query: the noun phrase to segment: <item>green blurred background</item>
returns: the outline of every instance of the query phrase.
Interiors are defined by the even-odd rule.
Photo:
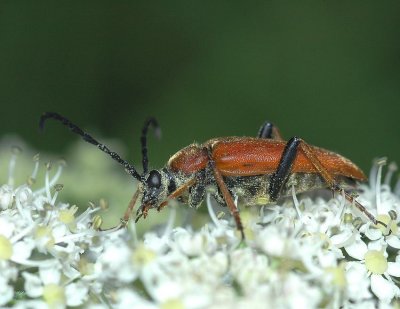
[[[278,125],[286,138],[297,134],[310,143],[336,151],[350,158],[364,169],[369,170],[373,158],[381,155],[400,162],[400,1],[295,1],[265,2],[169,1],[159,2],[137,1],[3,1],[0,5],[0,132],[18,134],[34,148],[64,155],[72,142],[78,139],[59,124],[49,123],[44,134],[39,134],[37,127],[39,115],[44,111],[56,111],[63,114],[99,138],[119,138],[122,154],[140,166],[139,136],[143,121],[150,115],[158,118],[163,131],[162,141],[149,138],[150,163],[152,167],[161,167],[174,152],[194,141],[201,142],[216,136],[241,135],[255,135],[260,125],[267,119]]]

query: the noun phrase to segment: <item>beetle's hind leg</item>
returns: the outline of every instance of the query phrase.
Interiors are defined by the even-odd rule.
[[[323,165],[317,157],[312,148],[308,144],[298,137],[292,137],[287,143],[282,155],[277,169],[271,177],[271,180],[269,188],[269,193],[271,200],[276,200],[279,196],[281,190],[287,179],[290,174],[292,166],[296,158],[298,151],[302,151],[305,156],[311,163],[320,176],[324,179],[330,189],[337,192],[344,194],[345,198],[367,216],[375,225],[380,224],[386,227],[386,224],[377,220],[371,213],[350,194],[344,191],[344,190],[337,182],[334,177]]]
[[[258,138],[270,139],[277,140],[283,140],[283,139],[278,128],[272,123],[268,121],[266,121],[260,128],[257,135]]]
[[[301,149],[305,156],[308,158],[315,168],[323,178],[328,185],[331,190],[344,194],[345,198],[356,207],[363,213],[376,225],[380,224],[386,227],[388,226],[384,223],[379,221],[361,204],[350,194],[344,191],[344,189],[337,183],[332,175],[324,168],[322,164],[319,160],[310,146],[302,140],[300,139],[300,143]]]

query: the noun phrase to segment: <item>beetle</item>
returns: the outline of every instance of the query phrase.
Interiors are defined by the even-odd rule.
[[[375,224],[385,224],[379,221],[361,204],[350,194],[344,190],[344,185],[357,181],[365,181],[366,177],[360,168],[344,157],[334,152],[310,145],[300,138],[296,137],[284,141],[277,127],[266,121],[261,127],[256,137],[232,137],[214,138],[202,144],[192,144],[180,150],[170,158],[166,166],[161,169],[148,170],[147,137],[150,126],[160,133],[160,129],[155,118],[148,118],[143,127],[141,137],[142,163],[143,173],[139,174],[135,167],[63,116],[54,112],[47,112],[41,115],[39,126],[43,130],[46,119],[53,119],[60,122],[87,142],[96,146],[124,167],[129,174],[139,181],[139,185],[130,202],[121,221],[120,227],[126,227],[137,200],[141,197],[141,205],[137,212],[136,222],[140,217],[146,218],[150,209],[154,208],[159,211],[168,204],[168,200],[175,199],[197,209],[204,199],[207,187],[212,186],[217,188],[213,194],[218,203],[227,207],[233,216],[238,230],[244,239],[243,226],[233,196],[240,198],[248,205],[268,204],[273,203],[279,198],[289,196],[293,185],[298,193],[320,188],[328,188],[335,192],[340,192]]]

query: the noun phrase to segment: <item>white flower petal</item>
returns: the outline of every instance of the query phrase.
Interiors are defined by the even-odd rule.
[[[360,239],[357,239],[357,240],[348,246],[345,247],[346,252],[352,257],[359,260],[363,260],[364,258],[364,256],[368,250],[368,248],[366,244]]]
[[[390,282],[382,276],[380,275],[376,275],[372,274],[371,277],[371,289],[374,294],[379,298],[379,300],[386,302],[390,302],[393,298],[395,295],[395,284]]]
[[[13,257],[17,257],[19,261],[20,260],[25,260],[29,258],[31,254],[31,253],[35,246],[34,241],[30,240],[23,240],[25,241],[20,241],[14,244],[13,249]]]
[[[144,243],[146,246],[147,247],[158,253],[161,253],[166,251],[168,247],[167,244],[167,238],[163,237],[158,237],[155,233],[149,232],[144,235]]]
[[[27,272],[23,272],[22,275],[24,277],[25,281],[24,285],[24,289],[28,296],[33,298],[38,297],[43,294],[43,287],[41,279],[36,275]]]
[[[149,309],[156,309],[160,307],[146,300],[130,289],[126,288],[122,288],[117,291],[116,294],[115,298],[117,303],[113,308],[120,309],[130,308]],[[97,307],[95,308],[89,308],[92,309],[98,309]]]
[[[400,263],[396,262],[388,262],[388,266],[387,273],[392,276],[399,277],[400,277]]]
[[[385,250],[387,246],[385,242],[384,238],[382,238],[374,241],[370,241],[368,244],[368,250],[374,250],[381,251],[381,252],[385,251]],[[387,256],[387,254],[388,253],[384,252],[384,255]]]
[[[0,304],[1,306],[6,304],[7,303],[12,299],[14,295],[14,291],[13,287],[8,284],[6,279],[0,277]]]
[[[158,286],[154,287],[154,292],[153,290],[152,296],[156,301],[160,302],[164,302],[170,299],[179,299],[181,294],[182,294],[184,287],[181,283],[176,282],[168,280],[169,281],[162,281]]]
[[[279,232],[277,228],[272,226],[269,226],[259,233],[257,239],[258,244],[263,251],[273,256],[282,256],[287,248],[287,243],[288,239],[284,237]]]
[[[366,229],[365,234],[370,240],[376,240],[382,237],[382,233],[380,229],[377,229],[370,227]]]
[[[10,220],[8,220],[5,218],[0,217],[0,235],[2,235],[6,237],[7,238],[11,238],[11,236],[13,233],[15,229],[15,224]]]
[[[4,185],[0,187],[0,209],[5,209],[11,206],[13,199],[14,194],[12,186],[8,185]]]
[[[70,234],[70,232],[67,226],[64,224],[60,222],[58,224],[58,222],[53,226],[52,227],[52,234],[53,236],[56,240],[58,243],[58,240],[65,236]]]
[[[112,244],[108,244],[104,252],[98,259],[96,263],[96,271],[104,278],[117,278],[121,281],[126,283],[131,282],[137,277],[137,273],[134,268],[134,265],[132,261],[132,253],[128,246],[124,244],[119,241]]]
[[[354,236],[353,232],[349,229],[346,229],[341,232],[341,233],[331,236],[330,239],[333,245],[334,245],[338,248],[341,248],[345,246],[349,246],[354,240]]]
[[[187,230],[180,228],[174,230],[174,239],[176,244],[180,249],[184,253],[189,256],[195,256],[200,255],[204,253],[210,254],[217,249],[217,243],[215,238],[211,237],[210,233],[204,229],[200,232],[195,233],[191,233]]]
[[[23,300],[25,301],[20,301],[13,306],[12,308],[15,309],[49,309],[49,307],[47,303],[41,300]]]
[[[42,281],[44,285],[51,284],[58,284],[60,281],[61,274],[60,272],[61,266],[58,261],[54,260],[54,262],[49,264],[50,265],[41,266],[39,269],[39,274]]]
[[[16,196],[16,197],[23,207],[28,208],[24,206],[27,206],[32,200],[32,191],[27,185],[23,185],[17,189],[15,194]]]
[[[350,299],[357,301],[361,301],[361,300],[370,298],[372,296],[369,290],[370,284],[370,280],[368,280],[367,271],[364,265],[358,262],[349,262],[346,266],[346,270],[347,288]]]
[[[66,286],[65,290],[66,300],[68,306],[79,306],[83,304],[84,302],[88,297],[88,287],[83,284],[83,283],[79,282],[77,283],[72,283]]]
[[[109,307],[104,304],[105,305],[101,304],[91,304],[87,306],[87,309],[109,309]],[[124,308],[134,308],[131,306],[127,306]],[[115,308],[117,308],[116,305]]]
[[[399,236],[395,235],[391,235],[387,237],[386,236],[386,241],[388,245],[394,248],[399,249],[400,249],[400,240]]]

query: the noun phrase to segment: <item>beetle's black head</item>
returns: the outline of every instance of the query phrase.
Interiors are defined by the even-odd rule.
[[[165,180],[161,172],[157,170],[151,170],[148,174],[144,176],[142,183],[142,204],[151,204],[152,206],[151,208],[157,207],[161,200],[166,194],[164,193],[165,189]]]
[[[165,202],[167,202],[168,195],[174,191],[176,187],[175,183],[175,179],[171,175],[165,167],[164,169],[160,170],[151,170],[146,174],[142,176],[141,182],[139,186],[139,190],[142,196],[141,201],[141,206],[137,212],[137,220],[142,216],[146,217],[148,210],[152,208],[158,208]]]

